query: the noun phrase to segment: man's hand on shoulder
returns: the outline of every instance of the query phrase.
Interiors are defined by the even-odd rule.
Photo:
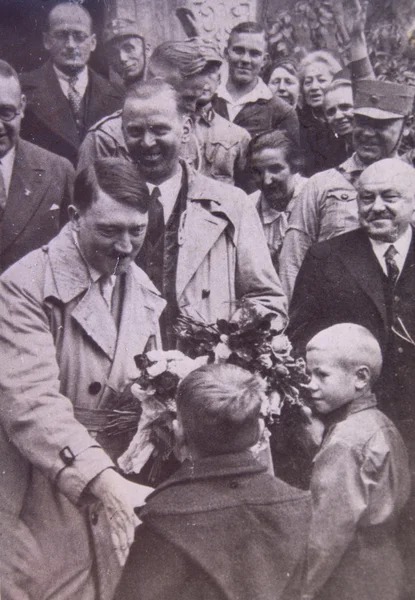
[[[107,517],[111,532],[111,538],[119,561],[121,565],[125,564],[128,554],[129,549],[134,539],[135,528],[140,522],[135,514],[134,508],[144,504],[146,497],[153,491],[152,488],[132,483],[124,478],[113,469],[107,469],[103,471],[89,484],[88,489],[102,504]]]

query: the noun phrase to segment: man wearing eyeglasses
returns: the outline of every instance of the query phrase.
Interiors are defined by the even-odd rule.
[[[47,243],[58,233],[61,222],[68,219],[60,217],[60,207],[71,204],[74,173],[72,167],[68,161],[20,138],[20,128],[25,108],[25,98],[22,94],[17,74],[7,62],[0,60],[0,273],[29,252]]]
[[[89,59],[96,46],[96,37],[93,32],[91,16],[81,5],[67,2],[59,4],[50,11],[47,21],[47,27],[43,37],[44,46],[50,56],[50,60],[41,67],[22,76],[22,86],[28,102],[21,136],[30,141],[67,158],[75,165],[78,149],[89,127],[102,118],[120,108],[122,103],[121,93],[108,82],[88,67]]]

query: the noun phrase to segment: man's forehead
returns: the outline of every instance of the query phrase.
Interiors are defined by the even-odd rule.
[[[383,164],[375,163],[370,170],[364,171],[360,177],[358,183],[359,190],[392,189],[406,190],[413,193],[415,192],[415,172],[410,165],[406,165],[402,160],[402,165]]]
[[[330,90],[325,93],[324,102],[326,104],[335,104],[339,102],[347,101],[348,102],[353,103],[353,96],[351,87],[339,87],[338,89]]]
[[[241,33],[233,33],[230,37],[229,42],[229,46],[242,46],[247,48],[260,49],[265,52],[266,48],[266,42],[265,37],[263,33],[249,32],[245,32]]]
[[[19,105],[21,100],[21,89],[19,84],[14,77],[4,77],[0,76],[0,104],[5,105]]]
[[[49,27],[55,29],[79,29],[91,31],[92,27],[92,21],[90,15],[82,8],[73,4],[68,6],[59,5],[49,13]]]
[[[170,120],[175,117],[179,119],[180,117],[175,100],[170,93],[162,93],[146,98],[131,97],[126,99],[123,111],[123,117],[128,120],[144,118],[161,119],[166,119]]]
[[[270,166],[274,164],[281,164],[282,162],[286,162],[284,149],[280,147],[275,148],[269,147],[265,147],[260,149],[252,154],[252,162],[259,165]]]

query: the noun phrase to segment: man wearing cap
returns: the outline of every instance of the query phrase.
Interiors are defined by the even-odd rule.
[[[229,72],[228,80],[219,86],[213,102],[213,107],[221,116],[246,129],[252,136],[273,129],[283,130],[291,137],[298,141],[299,131],[298,119],[295,109],[279,98],[273,96],[268,87],[259,76],[267,57],[267,44],[263,28],[255,22],[243,22],[232,28],[225,53],[228,62]]]
[[[246,152],[250,137],[246,130],[226,120],[213,110],[211,102],[220,80],[220,69],[222,60],[212,45],[197,38],[178,42],[166,42],[157,47],[150,58],[148,72],[149,78],[161,77],[177,89],[188,111],[193,117],[193,134],[186,143],[182,145],[182,157],[197,170],[206,175],[218,180],[244,187],[246,159]],[[113,156],[131,160],[122,131],[122,115],[120,110],[102,120],[90,129],[80,149],[78,164],[78,172],[95,159],[106,156]]]
[[[103,117],[120,108],[122,101],[122,96],[111,84],[88,67],[90,56],[96,46],[96,37],[93,31],[91,16],[80,4],[65,2],[56,5],[49,13],[43,38],[45,48],[50,56],[50,60],[36,70],[23,74],[21,78],[23,91],[27,99],[25,117],[22,123],[22,137],[48,150],[65,157],[75,166],[79,147],[89,127]]]
[[[321,172],[311,177],[305,186],[293,210],[289,226],[280,257],[280,276],[285,290],[290,300],[292,295],[296,278],[307,250],[314,243],[328,239],[358,227],[357,194],[355,184],[359,176],[366,167],[379,160],[397,155],[401,139],[409,122],[415,93],[415,89],[405,85],[375,80],[359,80],[354,85],[354,102],[353,139],[355,151],[351,157],[336,168]]]
[[[105,46],[109,67],[121,78],[123,86],[127,88],[137,82],[141,81],[144,77],[146,61],[146,51],[144,38],[139,29],[137,22],[131,19],[116,19],[108,22],[102,37]]]

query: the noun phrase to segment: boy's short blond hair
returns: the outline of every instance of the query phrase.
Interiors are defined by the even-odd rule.
[[[323,350],[330,351],[339,364],[346,370],[351,371],[363,365],[369,369],[370,373],[370,379],[372,386],[378,378],[380,374],[382,366],[382,355],[379,343],[373,334],[367,329],[360,325],[352,323],[340,323],[321,331],[313,337],[307,345],[306,350],[308,352],[312,350]]]

